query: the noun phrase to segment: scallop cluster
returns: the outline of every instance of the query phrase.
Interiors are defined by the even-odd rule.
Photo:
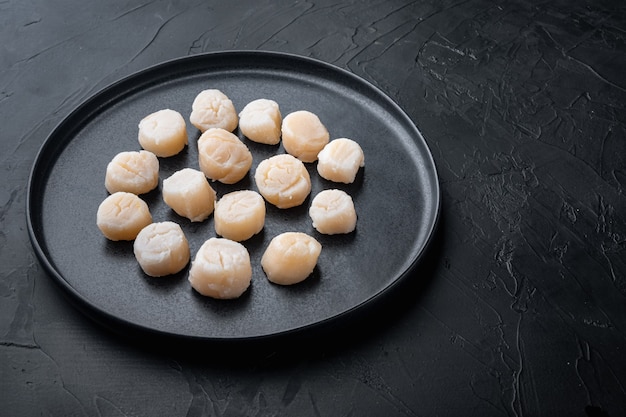
[[[177,110],[161,109],[147,115],[139,121],[137,139],[142,150],[118,152],[106,167],[105,187],[109,194],[98,207],[96,218],[97,226],[106,238],[113,241],[133,241],[133,251],[138,264],[145,274],[152,277],[161,277],[179,273],[189,265],[188,281],[199,294],[218,299],[237,299],[249,288],[252,278],[252,266],[245,242],[262,231],[265,225],[267,203],[283,210],[303,205],[311,193],[311,178],[305,164],[316,163],[319,176],[329,182],[351,184],[364,164],[364,153],[357,141],[346,138],[331,139],[328,129],[316,114],[307,110],[297,110],[283,117],[277,101],[262,98],[251,101],[238,113],[229,97],[218,89],[207,89],[198,93],[192,103],[188,122],[199,131],[197,167],[185,167],[162,179],[161,197],[166,205],[184,222],[204,222],[212,216],[216,236],[208,238],[192,258],[189,242],[179,223],[171,221],[154,221],[148,205],[141,196],[158,188],[160,176],[159,158],[168,158],[179,154],[189,144],[186,119]],[[277,285],[293,285],[312,275],[323,247],[313,236],[302,231],[289,231],[274,236],[262,254],[261,266],[268,280]],[[312,198],[308,211],[312,227],[320,234],[328,235],[352,233],[356,229],[357,217],[354,202],[349,194],[337,187],[323,190]],[[272,146],[277,150],[274,155],[259,162],[253,175],[255,189],[238,189],[218,195],[211,183],[237,184],[250,173],[254,157],[245,141]],[[281,140],[285,153],[278,151]]]

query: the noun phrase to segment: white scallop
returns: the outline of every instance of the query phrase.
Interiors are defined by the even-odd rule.
[[[162,109],[147,116],[140,121],[139,126],[138,140],[140,144],[144,149],[152,152],[159,157],[169,157],[180,153],[188,143],[186,124],[184,119],[180,113],[171,109]]]
[[[291,208],[302,204],[311,191],[311,183],[310,176],[306,168],[302,162],[293,156],[288,154],[279,154],[264,160],[257,166],[255,173],[255,181],[260,194],[269,202],[279,208]]]
[[[96,224],[105,237],[114,241],[129,241],[134,240],[139,232],[146,226],[152,222],[152,217],[147,204],[135,194],[126,192],[117,192],[110,195],[102,201],[98,208],[96,218]]]
[[[128,151],[119,153],[107,164],[105,179],[105,187],[109,193],[114,193],[120,191],[129,192],[135,194],[144,194],[154,189],[158,186],[159,176],[159,161],[154,153],[143,150],[141,151]]]
[[[216,193],[210,185],[202,172],[191,168],[183,168],[170,176],[163,181],[162,194],[164,202],[178,214],[194,222],[201,222],[208,218],[214,209]]]
[[[313,271],[316,265],[323,246],[314,238],[302,232],[285,232],[273,238],[262,256],[261,263],[263,269],[267,277],[271,282],[282,285],[290,285],[298,283],[306,279]]]
[[[231,132],[237,127],[238,121],[238,116],[232,101],[221,91],[217,89],[207,89],[200,92],[195,98],[192,104],[192,111],[190,115],[190,122],[198,129],[203,132],[211,128],[221,128]]]
[[[203,243],[192,262],[188,279],[194,289],[202,295],[219,299],[230,299],[237,298],[245,292],[251,283],[252,271],[249,253],[242,244],[225,238],[211,238]]]
[[[245,144],[234,134],[224,129],[218,128],[212,128],[205,131],[198,140],[198,154],[200,168],[209,179],[227,184],[233,184],[243,179],[250,169],[252,164],[253,158],[251,153]]]
[[[241,190],[228,193],[216,202],[214,214],[214,222],[216,233],[221,236],[236,241],[245,241],[261,231],[264,227],[266,211],[265,202],[262,196],[258,193],[252,190]]]
[[[357,175],[359,168],[364,166],[365,162],[364,154],[361,147],[356,141],[346,138],[339,138],[331,141],[322,149],[318,155],[317,171],[324,178],[331,181],[345,183],[352,183]]]
[[[350,195],[342,190],[334,189],[320,191],[313,199],[309,210],[309,214],[313,222],[313,226],[318,232],[329,235],[350,233],[355,230],[357,217],[353,201]]]
[[[159,277],[177,273],[181,271],[189,262],[190,258],[190,251],[188,241],[181,227],[176,223],[168,221],[151,224],[143,228],[137,236],[133,244],[133,251],[137,261],[144,272],[148,275],[154,277]]]
[[[279,144],[281,136],[281,128],[282,118],[279,106],[275,101],[267,99],[257,99],[247,104],[239,114],[239,127],[242,133],[249,139],[255,142],[272,145]]]
[[[301,110],[289,114],[283,119],[281,128],[282,142],[284,147],[287,152],[304,162],[314,162],[317,158],[318,154],[329,141],[329,133],[327,129],[316,114],[305,110]]]

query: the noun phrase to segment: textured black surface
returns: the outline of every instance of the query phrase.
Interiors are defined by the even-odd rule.
[[[46,141],[31,173],[27,210],[30,231],[43,264],[69,294],[103,318],[107,316],[147,331],[199,339],[252,339],[301,330],[342,317],[382,297],[401,279],[414,279],[414,270],[435,233],[440,204],[440,193],[434,161],[422,137],[406,114],[374,86],[348,73],[318,61],[291,55],[255,51],[205,54],[179,59],[139,72],[93,96],[62,122]],[[333,183],[318,176],[315,163],[306,163],[312,185],[310,197],[300,206],[284,210],[269,205],[263,231],[243,244],[250,254],[253,273],[251,288],[242,297],[231,301],[215,300],[197,295],[187,280],[188,267],[173,277],[157,279],[147,277],[137,265],[130,242],[112,242],[103,237],[93,220],[99,205],[108,195],[103,180],[107,164],[118,152],[139,150],[136,125],[143,117],[160,109],[171,108],[188,117],[194,97],[206,88],[216,88],[228,95],[237,110],[259,97],[277,101],[283,115],[305,109],[319,116],[333,138],[348,137],[358,141],[368,161],[352,184]],[[271,285],[261,267],[262,253],[276,235],[288,231],[304,232],[317,239],[324,247],[312,277],[300,285],[289,287]],[[358,218],[358,229],[347,235],[323,236],[314,229],[307,211],[312,198],[324,189],[344,189],[353,199]],[[160,187],[141,197],[148,205],[154,222],[171,221],[180,224],[188,240],[192,257],[206,240],[216,236],[212,215],[206,221],[193,223],[175,214],[163,201]],[[273,146],[252,143],[237,129],[236,133],[254,156],[250,172],[239,182],[228,185],[211,182],[219,200],[225,193],[245,189],[258,191],[253,176],[260,161],[286,152],[281,144]],[[199,169],[197,142],[200,132],[188,123],[189,145],[177,156],[159,159],[161,180],[184,168]]]
[[[219,2],[31,1],[0,2],[0,118],[3,122],[0,193],[0,397],[3,414],[22,416],[248,415],[475,416],[621,416],[626,414],[626,161],[626,86],[622,72],[626,65],[626,6],[620,1],[457,1],[301,2],[267,1]],[[266,50],[301,54],[334,64],[368,80],[394,99],[418,126],[434,155],[442,191],[441,224],[419,278],[398,290],[397,296],[353,325],[300,342],[286,341],[228,349],[175,345],[167,349],[152,340],[131,342],[96,325],[70,305],[36,258],[28,238],[25,209],[28,174],[43,141],[76,106],[101,88],[134,72],[169,59],[222,50]]]

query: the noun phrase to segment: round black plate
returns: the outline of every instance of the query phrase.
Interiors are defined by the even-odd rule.
[[[91,313],[117,324],[162,334],[209,340],[230,340],[262,338],[305,330],[358,311],[387,292],[402,279],[420,279],[412,273],[435,231],[440,205],[439,183],[432,156],[421,134],[404,112],[380,90],[353,74],[318,60],[280,53],[232,51],[191,56],[163,63],[135,74],[102,90],[71,113],[48,137],[38,155],[29,180],[27,212],[30,237],[41,263],[63,289]],[[295,110],[308,110],[317,114],[330,132],[331,138],[348,137],[360,142],[365,154],[365,167],[361,169],[355,182],[349,185],[331,183],[318,177],[315,164],[307,164],[312,180],[312,194],[301,207],[281,211],[268,204],[265,231],[246,242],[254,269],[251,287],[240,299],[225,301],[202,297],[192,289],[186,278],[189,267],[173,277],[152,278],[144,275],[133,257],[131,242],[110,242],[102,236],[95,223],[97,207],[108,194],[104,187],[105,167],[117,152],[140,149],[137,139],[137,124],[145,115],[163,108],[175,109],[188,118],[192,102],[199,90],[216,87],[230,97],[239,112],[252,99],[267,98],[277,101],[284,116]],[[311,234],[324,245],[315,272],[304,282],[287,288],[269,283],[259,263],[263,252],[272,237],[284,231],[301,231]],[[307,208],[316,192],[329,188],[341,188],[353,196],[358,216],[357,230],[349,235],[324,236],[313,230]],[[215,236],[212,217],[202,223],[192,223],[176,215],[161,201],[161,184],[157,190],[142,196],[151,208],[154,221],[172,220],[181,224],[189,240],[192,256],[206,239]],[[188,123],[189,145],[179,156],[160,158],[161,180],[184,167],[198,168],[196,143],[200,133]],[[236,189],[256,189],[252,175],[260,160],[284,151],[282,146],[259,145],[246,139],[236,130],[255,156],[250,174],[236,185],[212,184],[219,196]]]

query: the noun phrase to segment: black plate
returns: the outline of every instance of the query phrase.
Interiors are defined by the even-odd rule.
[[[380,90],[353,74],[317,60],[287,54],[250,51],[203,54],[170,61],[141,71],[102,90],[71,113],[48,137],[38,155],[29,180],[27,211],[30,238],[41,262],[52,277],[88,313],[118,325],[156,333],[206,340],[257,339],[309,329],[355,312],[382,296],[403,279],[420,279],[412,273],[434,234],[440,206],[439,184],[432,156],[421,134],[404,112]],[[163,108],[175,109],[188,118],[195,95],[205,88],[218,88],[230,97],[238,110],[255,98],[269,98],[278,102],[283,115],[302,109],[316,113],[329,130],[331,138],[348,137],[360,142],[367,162],[352,185],[335,184],[319,178],[314,164],[307,164],[312,180],[312,194],[301,207],[281,211],[269,205],[264,232],[244,243],[250,252],[254,276],[249,290],[238,300],[215,300],[197,295],[186,279],[188,268],[173,277],[151,278],[144,275],[133,257],[131,242],[110,242],[101,235],[95,224],[97,207],[108,194],[104,187],[105,166],[117,152],[140,149],[137,139],[137,124],[143,116]],[[322,242],[323,250],[313,275],[301,284],[289,287],[275,286],[266,279],[259,262],[263,251],[273,236],[288,230],[307,232]],[[353,196],[358,216],[357,231],[343,236],[322,236],[313,229],[307,212],[312,196],[326,188],[341,188]],[[206,239],[215,236],[212,217],[198,225],[176,215],[161,201],[160,188],[144,196],[151,209],[154,221],[174,220],[184,227],[193,255]],[[197,129],[188,124],[190,144],[180,155],[161,159],[161,180],[182,167],[197,167]],[[250,175],[233,186],[212,183],[219,195],[238,189],[256,189],[251,174],[263,158],[284,152],[282,146],[257,145],[242,137],[255,157]]]

